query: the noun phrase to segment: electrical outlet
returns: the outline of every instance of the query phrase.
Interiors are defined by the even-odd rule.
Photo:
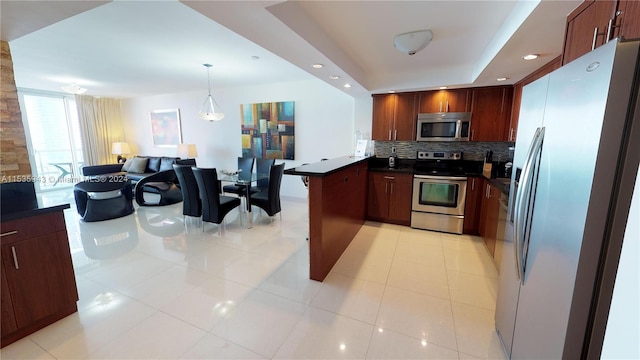
[[[396,153],[396,147],[394,146],[391,147],[391,152],[394,153]]]

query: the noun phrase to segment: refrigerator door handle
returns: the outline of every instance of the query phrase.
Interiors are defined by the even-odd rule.
[[[523,166],[515,201],[514,208],[514,246],[516,265],[516,273],[522,285],[524,284],[525,274],[525,266],[523,250],[524,246],[525,230],[526,226],[525,222],[525,218],[528,211],[527,207],[530,202],[530,197],[531,191],[527,191],[532,185],[531,183],[533,175],[532,169],[535,157],[541,149],[544,136],[544,127],[537,128]],[[525,194],[529,194],[525,200]]]

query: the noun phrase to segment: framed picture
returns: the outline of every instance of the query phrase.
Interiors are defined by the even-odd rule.
[[[150,116],[152,133],[153,145],[163,147],[174,147],[181,143],[182,143],[181,126],[179,109],[168,109],[164,110],[156,110],[152,111]]]
[[[294,160],[295,156],[294,152],[295,148],[295,116],[294,101],[245,104],[240,104],[241,118],[242,156],[245,157],[284,159]]]

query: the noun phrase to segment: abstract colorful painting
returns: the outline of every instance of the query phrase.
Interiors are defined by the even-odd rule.
[[[245,104],[240,104],[241,118],[242,156],[247,157],[283,159],[293,160],[295,147],[294,124],[294,101],[280,102]]]

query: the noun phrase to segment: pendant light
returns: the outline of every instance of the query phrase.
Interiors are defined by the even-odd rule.
[[[203,104],[199,113],[199,117],[204,120],[210,121],[210,122],[222,120],[224,118],[224,114],[218,105],[212,97],[211,93],[210,76],[209,69],[213,66],[210,64],[202,64],[207,68],[208,80],[208,95]]]

